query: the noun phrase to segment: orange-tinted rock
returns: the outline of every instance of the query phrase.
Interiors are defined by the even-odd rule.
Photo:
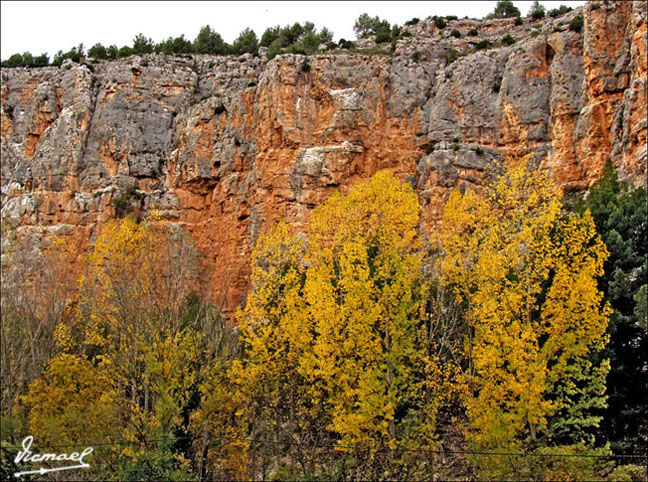
[[[440,31],[430,19],[408,28],[416,35],[398,41],[395,55],[323,54],[314,56],[284,55],[274,59],[196,56],[190,59],[152,55],[95,64],[92,69],[69,62],[61,68],[3,69],[1,98],[2,216],[7,225],[67,235],[83,249],[90,247],[103,223],[114,215],[114,201],[136,191],[129,203],[137,216],[157,209],[165,219],[185,226],[212,267],[211,289],[215,302],[229,314],[243,301],[248,286],[250,253],[261,231],[282,218],[301,229],[313,208],[335,191],[340,191],[386,167],[414,186],[423,205],[422,228],[428,232],[440,219],[444,202],[452,189],[480,184],[490,160],[533,151],[565,189],[586,189],[600,174],[605,161],[611,160],[624,178],[635,184],[646,183],[646,2],[607,2],[594,9],[590,5],[557,18],[515,26],[511,20],[456,20]],[[471,51],[481,39],[496,42],[508,33],[517,40],[512,46]],[[581,13],[585,19],[584,32],[569,31],[568,20]],[[449,34],[454,27],[464,34],[459,40]],[[465,35],[471,27],[480,30],[476,38]],[[453,59],[449,49],[465,54]]]

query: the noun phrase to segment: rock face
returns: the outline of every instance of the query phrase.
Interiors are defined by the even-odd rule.
[[[328,53],[312,56],[284,55],[268,61],[259,57],[174,57],[155,55],[91,64],[66,63],[61,68],[3,69],[1,95],[2,223],[22,230],[36,228],[70,236],[83,248],[90,246],[102,224],[126,205],[138,216],[157,209],[164,218],[184,225],[214,268],[212,291],[227,314],[243,301],[249,280],[249,255],[261,231],[283,217],[299,229],[314,206],[380,169],[388,168],[415,187],[425,208],[421,224],[426,231],[437,221],[451,189],[478,184],[489,161],[532,150],[566,190],[584,189],[599,177],[606,160],[611,160],[623,178],[636,185],[646,183],[647,163],[646,120],[646,2],[607,1],[588,5],[562,17],[515,26],[512,20],[456,20],[440,31],[430,19],[408,27],[413,36],[399,40],[394,54]],[[513,45],[476,50],[479,41],[497,42],[508,33],[517,41]],[[584,31],[574,32],[567,25],[576,15],[584,16]],[[460,39],[449,35],[454,28],[462,33]]]

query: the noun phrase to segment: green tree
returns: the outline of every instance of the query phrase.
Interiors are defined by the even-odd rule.
[[[489,18],[509,18],[520,17],[521,14],[518,8],[514,6],[513,2],[509,0],[499,0],[496,5],[495,10],[486,17]]]
[[[24,52],[22,55],[22,65],[26,67],[30,67],[33,66],[34,60],[34,59],[33,55],[29,52]]]
[[[108,55],[106,49],[101,43],[97,43],[88,50],[88,55],[96,59],[104,59],[108,58]]]
[[[564,5],[560,5],[558,8],[552,9],[548,12],[549,16],[554,17],[554,18],[560,16],[564,15],[572,10],[572,8]]]
[[[118,50],[117,54],[117,58],[125,58],[130,56],[134,54],[133,50],[131,47],[127,46],[123,46]]]
[[[193,43],[193,48],[196,53],[216,55],[225,55],[228,51],[228,47],[218,32],[213,31],[209,25],[205,25],[201,29]]]
[[[179,37],[170,37],[160,43],[156,44],[155,49],[156,53],[161,53],[169,55],[185,53],[192,53],[194,50],[194,45],[187,39],[182,35]]]
[[[153,41],[149,38],[145,37],[141,32],[140,34],[136,35],[133,41],[132,53],[138,55],[153,53],[154,49],[154,45]]]
[[[116,59],[118,55],[119,48],[114,44],[109,46],[106,50],[107,58],[110,59]]]
[[[529,11],[529,16],[535,20],[537,20],[541,19],[545,17],[546,10],[544,6],[539,3],[538,0],[535,0],[531,7]]]
[[[283,29],[280,36],[282,40],[282,45],[284,47],[297,42],[299,39],[306,31],[305,27],[299,23],[295,22],[292,26],[288,26]]]
[[[69,59],[77,63],[81,61],[81,59],[85,57],[85,49],[82,43],[75,47],[64,53],[63,51],[59,50],[52,61],[52,65],[60,66],[65,60]]]
[[[2,63],[2,67],[6,67],[10,68],[15,67],[19,67],[24,65],[22,55],[18,53],[17,53],[10,56],[9,59],[3,61]]]
[[[323,27],[318,34],[320,43],[327,43],[332,42],[333,38],[333,32],[327,28]]]
[[[382,20],[377,16],[370,17],[367,13],[362,13],[356,21],[353,28],[357,38],[364,38],[370,35],[376,35],[382,32],[390,33],[391,27],[388,21]]]
[[[602,426],[602,440],[609,440],[614,452],[635,453],[648,446],[648,409],[645,402],[648,397],[648,374],[645,369],[648,364],[648,338],[646,316],[646,291],[648,287],[648,221],[646,190],[642,187],[631,189],[627,183],[618,181],[618,175],[610,163],[605,166],[603,176],[590,190],[585,205],[591,212],[595,223],[610,253],[605,265],[605,273],[599,284],[613,310],[609,327],[610,342],[605,354],[611,359],[611,370],[607,378],[607,388],[609,399]]]
[[[43,67],[49,65],[49,56],[44,53],[39,56],[35,57],[34,56],[33,66],[36,67]]]
[[[260,46],[269,47],[275,40],[279,38],[282,28],[278,25],[276,26],[267,28],[262,35],[260,42]]]
[[[316,53],[318,49],[320,43],[320,39],[318,35],[312,32],[309,32],[304,35],[299,44],[303,49],[305,53],[310,55]]]
[[[254,31],[248,28],[242,31],[232,45],[232,51],[236,54],[250,53],[255,54],[258,52],[258,42],[257,37]]]

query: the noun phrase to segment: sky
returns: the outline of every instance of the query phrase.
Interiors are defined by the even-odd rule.
[[[267,27],[310,21],[319,29],[325,26],[334,32],[334,41],[344,38],[354,40],[353,25],[358,16],[364,12],[400,25],[414,17],[455,15],[459,17],[481,18],[493,10],[497,1],[248,1],[177,2],[173,1],[117,1],[106,2],[49,1],[45,2],[23,1],[0,1],[0,35],[1,59],[6,59],[13,54],[28,51],[35,55],[47,52],[51,58],[60,50],[67,51],[82,42],[87,49],[98,42],[104,45],[132,45],[132,40],[140,32],[156,42],[183,34],[190,40],[194,39],[202,26],[208,24],[230,44],[244,28],[251,27],[259,38]],[[585,1],[540,1],[549,9],[565,4],[573,8],[583,5]],[[524,16],[533,2],[519,0],[513,2]]]

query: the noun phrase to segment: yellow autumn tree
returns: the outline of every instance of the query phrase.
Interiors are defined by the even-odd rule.
[[[184,411],[199,391],[205,357],[205,335],[199,331],[210,327],[197,325],[203,317],[187,312],[187,301],[191,298],[199,272],[197,254],[185,233],[153,216],[140,223],[129,217],[108,222],[102,229],[87,260],[86,268],[80,282],[78,307],[65,323],[58,327],[56,335],[60,346],[68,353],[78,353],[95,363],[114,384],[115,402],[119,405],[121,436],[131,442],[123,451],[124,455],[135,458],[148,448],[148,440],[172,438],[184,426],[188,425]]]
[[[32,382],[28,393],[22,398],[28,412],[28,422],[29,432],[39,444],[70,447],[80,444],[92,445],[98,442],[102,445],[96,447],[103,457],[102,464],[115,459],[120,449],[118,445],[113,447],[108,444],[121,438],[120,428],[121,424],[118,407],[116,385],[109,372],[76,355],[61,354],[53,358],[41,377]]]
[[[107,360],[116,377],[133,402],[139,404],[146,413],[151,409],[150,381],[145,373],[146,357],[153,351],[168,347],[169,339],[176,339],[182,327],[181,309],[185,298],[194,287],[198,269],[197,255],[185,235],[154,219],[140,224],[129,217],[122,220],[113,220],[103,227],[88,258],[86,271],[80,282],[80,296],[77,328],[81,330],[81,335],[70,335],[70,327],[60,329],[61,339],[80,338],[86,355]]]
[[[303,262],[305,243],[303,239],[292,236],[286,223],[280,223],[259,239],[252,256],[252,287],[244,310],[237,314],[245,357],[244,361],[235,360],[230,375],[238,391],[243,428],[252,439],[295,442],[299,444],[317,442],[317,430],[312,426],[321,414],[315,412],[317,405],[312,403],[311,389],[300,370],[300,363],[305,351],[312,345],[312,332],[305,310],[302,289],[305,275]],[[250,458],[250,474],[256,476],[260,462]]]
[[[287,225],[281,223],[261,237],[253,254],[252,287],[245,310],[238,314],[244,358],[235,363],[231,375],[242,396],[244,420],[252,440],[263,438],[291,443],[291,457],[300,462],[305,477],[323,469],[322,458],[330,455],[330,450],[306,449],[322,442],[324,447],[336,442],[342,451],[354,446],[353,475],[361,478],[385,477],[386,463],[402,477],[412,473],[412,467],[426,458],[404,449],[427,448],[434,446],[436,413],[443,395],[442,372],[432,346],[426,307],[427,287],[422,271],[424,253],[417,232],[420,208],[413,190],[386,170],[367,181],[356,184],[347,195],[335,194],[313,212],[305,234],[293,235]],[[377,460],[377,448],[388,454],[389,461]],[[263,457],[251,445],[250,456]],[[286,477],[297,476],[287,468]],[[249,475],[262,476],[260,471]]]
[[[439,401],[433,396],[440,369],[431,355],[423,305],[425,286],[422,274],[422,252],[417,230],[420,208],[416,196],[410,186],[399,181],[388,171],[381,171],[368,181],[356,184],[346,196],[336,194],[313,212],[308,229],[308,268],[304,290],[308,313],[315,335],[313,348],[305,359],[302,369],[322,386],[330,407],[331,429],[340,435],[342,444],[401,448],[413,443],[419,448],[429,447],[433,440],[435,411]]]
[[[596,277],[601,275],[607,251],[596,232],[590,215],[567,215],[561,207],[561,191],[543,171],[533,168],[531,156],[507,160],[480,195],[470,190],[464,193],[454,192],[446,204],[440,238],[443,255],[441,263],[442,282],[467,304],[466,318],[471,332],[465,343],[465,356],[468,361],[466,406],[470,427],[469,438],[474,447],[483,450],[520,448],[523,442],[554,437],[556,442],[578,441],[584,430],[599,423],[591,411],[604,405],[604,380],[608,367],[605,361],[596,363],[593,355],[604,346],[609,309],[602,306],[602,295],[596,284]],[[558,440],[558,426],[562,432],[576,435],[572,439]]]

